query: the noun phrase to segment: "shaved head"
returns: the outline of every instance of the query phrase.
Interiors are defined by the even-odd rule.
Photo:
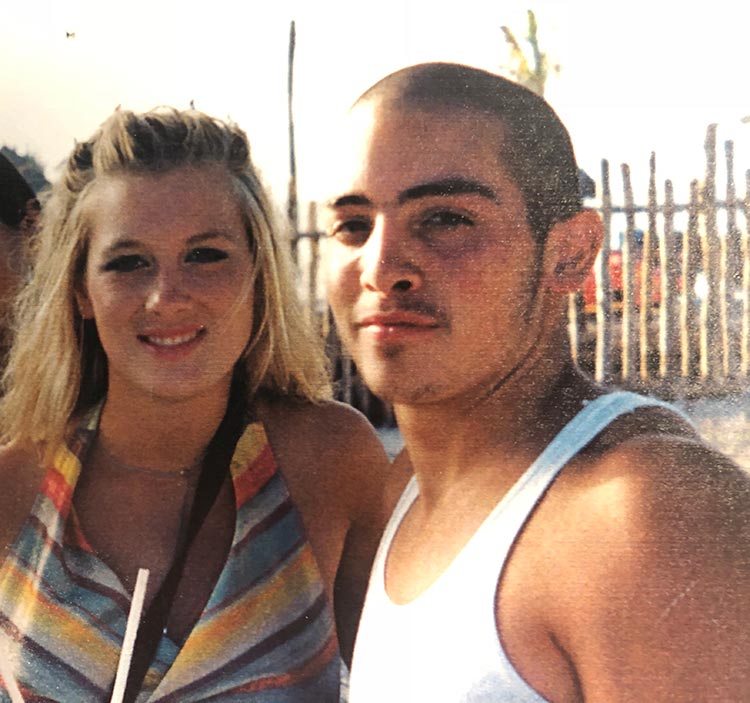
[[[518,84],[488,72],[463,65],[444,63],[428,63],[402,69],[384,78],[367,90],[355,103],[355,107],[364,103],[378,103],[385,110],[437,112],[463,111],[474,112],[495,118],[504,136],[499,157],[523,194],[529,226],[538,242],[543,244],[551,226],[572,216],[582,209],[576,161],[568,132],[551,107],[540,97]]]

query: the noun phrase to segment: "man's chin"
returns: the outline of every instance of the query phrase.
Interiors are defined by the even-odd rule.
[[[365,375],[363,380],[370,391],[385,403],[393,406],[425,404],[438,401],[442,395],[434,385],[427,383],[420,384],[411,379],[388,378],[378,377],[369,378]]]

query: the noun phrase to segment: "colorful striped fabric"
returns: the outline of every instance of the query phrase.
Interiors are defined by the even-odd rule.
[[[340,662],[331,611],[313,553],[260,423],[249,425],[237,444],[231,466],[238,511],[231,551],[204,612],[182,647],[163,636],[137,701],[262,701],[266,703],[339,701]],[[60,447],[31,513],[0,570],[0,653],[11,667],[25,701],[109,701],[131,600],[114,572],[97,557],[82,534],[70,501],[81,469],[80,458],[95,433],[95,422],[80,431],[71,447]],[[0,676],[0,701],[11,701]]]

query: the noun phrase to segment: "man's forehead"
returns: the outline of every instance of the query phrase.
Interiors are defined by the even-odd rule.
[[[328,204],[351,192],[355,193],[375,180],[387,178],[399,191],[423,188],[436,194],[473,192],[486,195],[492,188],[487,177],[498,175],[503,169],[500,156],[503,133],[502,123],[475,110],[443,107],[428,111],[421,106],[406,106],[376,99],[369,99],[354,105],[337,136],[331,163],[333,177]]]

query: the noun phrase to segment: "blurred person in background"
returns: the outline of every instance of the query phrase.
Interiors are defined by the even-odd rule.
[[[0,152],[0,248],[2,252],[0,256],[0,352],[4,355],[7,350],[7,329],[9,306],[17,290],[23,273],[26,245],[35,227],[40,211],[40,204],[34,191],[10,160]]]

